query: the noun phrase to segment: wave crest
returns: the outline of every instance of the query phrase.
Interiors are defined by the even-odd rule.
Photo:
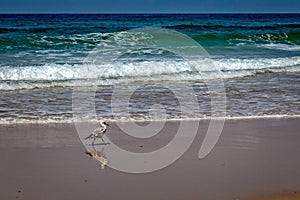
[[[212,70],[211,66],[205,66],[202,61],[167,60],[163,61],[148,61],[128,63],[118,62],[101,66],[93,65],[72,65],[66,64],[62,65],[56,64],[46,64],[42,66],[30,66],[16,67],[10,66],[0,67],[0,90],[9,90],[26,89],[50,87],[63,87],[99,85],[112,85],[120,81],[126,82],[141,81],[168,81],[201,80],[217,78],[225,78],[242,77],[256,74],[258,72],[300,72],[300,57],[273,58],[259,58],[253,59],[229,58],[219,58],[213,60],[215,68],[220,70]]]

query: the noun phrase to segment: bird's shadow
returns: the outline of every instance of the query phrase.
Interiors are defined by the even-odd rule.
[[[107,143],[103,142],[102,143],[90,144],[87,146],[99,146],[112,144],[108,142]]]

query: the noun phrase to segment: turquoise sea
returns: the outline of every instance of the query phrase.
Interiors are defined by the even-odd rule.
[[[222,79],[224,83],[227,101],[226,117],[230,118],[275,117],[296,117],[300,115],[300,14],[0,14],[0,124],[25,123],[71,122],[73,117],[72,104],[72,92],[74,88],[88,88],[96,87],[95,106],[98,118],[113,119],[111,104],[111,96],[116,83],[120,80],[129,88],[138,85],[138,89],[132,94],[129,106],[130,115],[118,112],[118,119],[160,119],[162,113],[158,110],[152,109],[154,105],[161,105],[168,119],[193,118],[205,118],[210,117],[212,95],[205,84],[207,80]],[[85,60],[97,46],[111,51],[110,46],[111,38],[115,41],[128,42],[129,46],[138,46],[141,40],[151,43],[153,39],[150,33],[134,34],[127,31],[143,27],[150,27],[161,28],[182,33],[194,40],[206,50],[218,70],[213,72],[206,69],[210,66],[195,69],[190,67],[188,62],[177,58],[165,49],[156,49],[138,48],[126,57],[131,59],[121,60],[104,67],[97,64],[86,66]],[[182,115],[176,95],[162,86],[162,82],[172,84],[180,91],[186,91],[181,85],[180,81],[186,81],[191,84],[199,104],[199,112],[192,112]],[[125,106],[120,103],[119,107]]]

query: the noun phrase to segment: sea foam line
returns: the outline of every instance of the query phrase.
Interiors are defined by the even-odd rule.
[[[264,115],[262,116],[235,116],[217,117],[191,118],[193,117],[185,118],[163,119],[133,119],[135,118],[120,119],[102,118],[102,120],[106,120],[108,122],[115,123],[120,122],[124,123],[129,122],[170,122],[191,121],[199,121],[220,120],[246,120],[267,119],[295,119],[300,118],[300,115]],[[2,119],[0,121],[0,125],[35,125],[60,124],[64,124],[83,123],[87,123],[98,122],[98,120],[94,119],[78,119],[70,118],[68,119],[57,120],[53,119],[42,120],[36,119],[13,119],[8,120]]]

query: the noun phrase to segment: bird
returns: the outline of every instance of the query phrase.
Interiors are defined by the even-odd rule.
[[[104,121],[100,121],[100,123],[99,121],[100,127],[94,130],[93,130],[91,134],[85,138],[85,140],[90,139],[94,140],[92,142],[93,147],[94,145],[94,144],[97,138],[101,138],[102,141],[104,142],[104,141],[103,137],[107,129],[107,125],[108,126],[110,125]]]

